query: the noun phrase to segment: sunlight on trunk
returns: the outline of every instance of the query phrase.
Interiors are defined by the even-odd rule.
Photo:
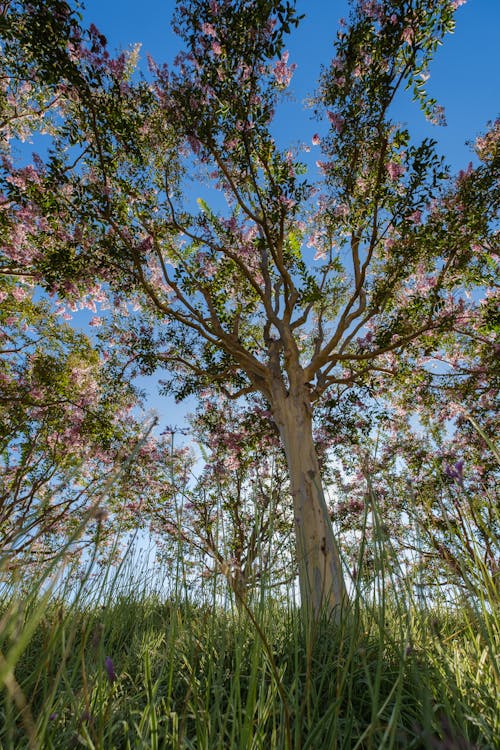
[[[312,434],[312,420],[305,393],[283,398],[274,404],[274,415],[287,457],[294,507],[297,558],[302,605],[316,617],[321,613],[339,619],[346,594],[341,563],[323,491],[320,471]]]

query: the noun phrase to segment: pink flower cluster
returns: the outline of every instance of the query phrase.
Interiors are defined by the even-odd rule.
[[[415,33],[413,29],[411,27],[407,27],[403,30],[402,34],[402,38],[408,45],[412,46],[414,42]]]
[[[405,167],[403,165],[390,161],[386,166],[387,171],[391,180],[396,181],[403,175],[405,171]]]
[[[489,131],[482,136],[479,136],[476,141],[475,145],[478,156],[483,160],[493,157],[498,150],[500,145],[500,119],[497,119],[493,124]]]
[[[292,64],[288,65],[289,52],[285,51],[282,55],[279,61],[276,62],[273,69],[273,72],[276,84],[281,88],[287,88],[291,81],[292,76],[297,67],[296,64]]]
[[[341,115],[328,111],[327,114],[328,119],[333,128],[339,133],[343,130],[345,122],[343,117]]]
[[[375,0],[363,0],[360,5],[361,11],[369,18],[376,20],[380,20],[383,15],[383,10],[380,3]]]

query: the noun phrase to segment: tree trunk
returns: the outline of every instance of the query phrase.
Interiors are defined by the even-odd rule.
[[[280,433],[288,463],[294,507],[297,558],[302,606],[306,608],[308,614],[317,617],[321,612],[338,620],[346,593],[340,559],[323,491],[316,450],[313,441],[311,404],[306,386],[287,393],[281,392],[273,394],[273,416]]]
[[[238,611],[242,611],[247,603],[248,593],[248,586],[245,574],[242,570],[237,570],[228,574],[228,582],[235,596],[235,601]]]

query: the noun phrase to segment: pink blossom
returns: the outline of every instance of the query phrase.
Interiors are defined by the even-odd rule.
[[[345,60],[338,56],[332,61],[332,66],[335,70],[342,71],[345,69]]]
[[[407,27],[403,30],[402,34],[402,38],[405,42],[411,46],[413,44],[414,38],[414,31],[411,27]]]
[[[356,186],[361,193],[364,193],[368,189],[369,183],[365,176],[359,176],[356,181]]]
[[[240,73],[241,80],[243,81],[247,81],[250,77],[252,70],[251,72],[251,67],[246,64],[247,63],[243,63],[241,64],[240,64],[238,69]]]
[[[312,140],[312,144],[315,146],[319,146],[320,144],[320,138],[318,134],[317,133],[313,135]]]
[[[322,240],[322,235],[320,231],[319,230],[315,230],[310,236],[308,239],[306,247],[312,247],[316,248],[321,246]]]
[[[420,210],[416,210],[411,214],[408,216],[409,220],[416,225],[422,224],[421,223],[422,212]]]
[[[12,290],[12,296],[18,301],[22,301],[28,298],[28,294],[25,289],[24,289],[20,287],[17,287]]]
[[[244,122],[246,121],[237,120],[235,124],[236,129],[240,132],[248,132],[254,128],[254,123],[251,121]]]
[[[389,162],[386,166],[389,175],[391,180],[396,181],[404,174],[405,170],[404,166],[395,162]]]
[[[293,153],[289,150],[286,155],[286,160],[289,170],[289,176],[293,178],[294,176],[295,178],[295,166],[293,160]]]
[[[227,230],[232,233],[235,234],[237,233],[239,228],[238,225],[236,218],[232,215],[231,218],[222,222],[226,227]]]
[[[297,67],[296,64],[287,65],[289,56],[289,52],[285,51],[282,55],[279,61],[276,62],[274,66],[273,71],[276,83],[280,87],[285,88],[289,86],[293,73]]]
[[[6,177],[6,181],[15,187],[22,189],[26,188],[26,181],[24,177],[19,172],[15,174],[11,174]]]
[[[222,48],[219,42],[215,41],[213,41],[211,45],[212,50],[215,55],[220,56],[222,53]]]
[[[444,472],[448,477],[456,481],[459,485],[463,486],[463,469],[464,463],[462,459],[453,466],[446,465]]]
[[[373,338],[373,333],[369,332],[363,337],[358,337],[357,340],[358,345],[362,348],[368,347]]]
[[[265,30],[265,38],[269,38],[276,27],[277,23],[277,19],[273,18],[269,19],[264,28]]]
[[[484,135],[477,138],[475,145],[478,154],[481,159],[485,159],[494,153],[498,142],[500,138],[500,119],[497,119],[494,123],[492,129]]]
[[[216,38],[217,34],[215,29],[213,25],[206,22],[202,24],[202,32],[207,35],[211,37]]]
[[[296,201],[284,195],[280,195],[279,201],[285,208],[289,209],[293,208],[296,204]]]
[[[130,511],[135,513],[136,512],[140,511],[142,506],[142,500],[141,500],[133,502],[127,503],[126,508]]]
[[[379,4],[376,0],[364,0],[361,5],[361,11],[369,18],[376,19],[380,17],[381,11]]]
[[[120,53],[116,59],[109,61],[109,67],[111,71],[118,79],[122,78],[125,71],[127,60],[125,53]]]
[[[434,276],[430,275],[419,274],[416,279],[415,290],[421,295],[426,293],[435,287],[437,282],[436,278]]]
[[[200,267],[203,271],[206,276],[212,276],[216,274],[217,268],[216,264],[213,262],[207,254],[200,252],[196,256]]]
[[[349,207],[345,204],[339,204],[334,210],[334,216],[341,218],[347,216],[349,212]]]
[[[331,124],[336,131],[340,133],[342,131],[345,122],[343,117],[341,115],[328,111],[327,116]]]
[[[390,23],[393,25],[397,24],[398,19],[396,15],[397,14],[392,14],[389,19]]]

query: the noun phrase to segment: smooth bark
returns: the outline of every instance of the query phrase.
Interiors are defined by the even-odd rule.
[[[280,391],[273,399],[273,414],[286,453],[293,497],[297,556],[302,606],[308,609],[314,617],[324,614],[338,620],[346,594],[340,558],[324,495],[316,450],[313,441],[311,406],[307,386],[288,392]]]

